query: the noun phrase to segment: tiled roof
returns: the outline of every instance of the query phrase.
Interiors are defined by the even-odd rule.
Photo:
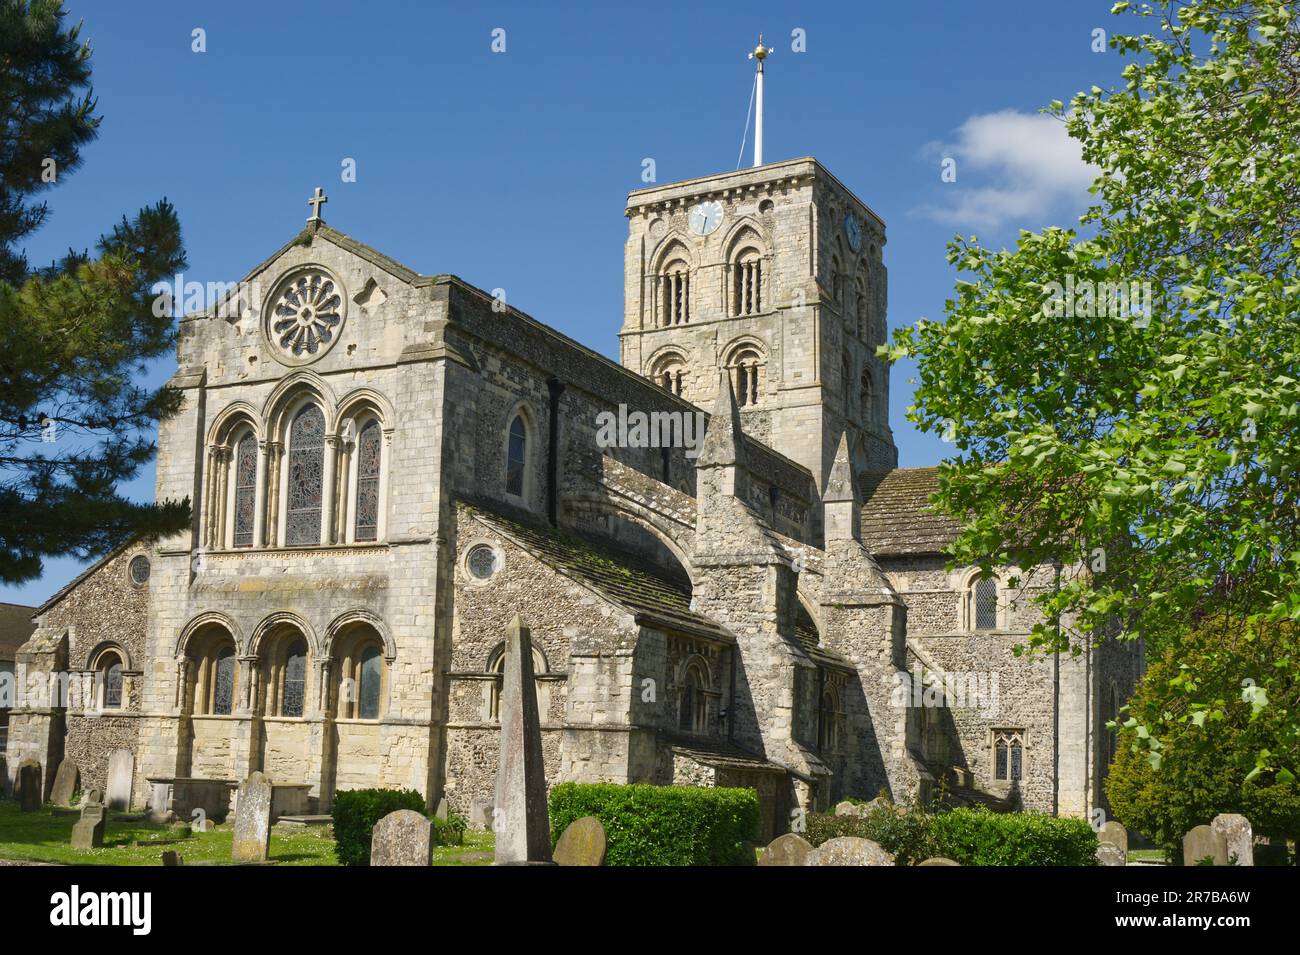
[[[534,522],[499,503],[476,500],[464,502],[481,521],[497,530],[549,565],[596,590],[634,614],[660,626],[704,634],[730,642],[735,641],[730,632],[711,619],[690,609],[691,583],[684,572],[679,573],[597,539]]]
[[[15,652],[31,635],[35,629],[35,625],[31,619],[32,615],[36,612],[36,608],[17,604],[0,602],[0,660],[12,660]]]
[[[657,734],[657,740],[666,745],[675,753],[705,765],[717,768],[785,773],[786,769],[727,741],[709,738],[698,738],[681,734],[662,731]]]
[[[884,556],[943,553],[960,533],[960,523],[948,516],[934,512],[929,502],[931,497],[938,489],[938,469],[934,467],[921,468],[905,468],[862,474],[861,479],[863,503],[862,510],[862,540],[873,554]]]

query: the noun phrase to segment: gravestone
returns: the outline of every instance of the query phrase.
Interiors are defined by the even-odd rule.
[[[412,810],[398,810],[388,814],[379,820],[373,828],[370,861],[370,866],[422,866],[427,867],[431,865],[433,832],[431,823],[423,814]]]
[[[607,838],[603,826],[596,817],[586,816],[576,820],[567,827],[559,838],[554,851],[553,861],[560,866],[603,866],[607,848]]]
[[[61,762],[56,773],[51,798],[51,802],[59,806],[70,806],[79,781],[79,770],[77,764],[69,758],[65,758]]]
[[[1112,820],[1105,823],[1098,832],[1098,839],[1100,844],[1109,844],[1117,847],[1127,855],[1128,849],[1128,833],[1122,824]]]
[[[802,866],[806,864],[807,857],[814,847],[804,839],[795,833],[788,833],[778,837],[769,844],[758,862],[759,866]]]
[[[83,797],[80,818],[73,828],[71,836],[71,848],[76,849],[88,849],[101,847],[103,842],[106,814],[100,791],[91,789]]]
[[[435,817],[444,822],[448,820],[450,811],[448,802],[446,797],[441,797],[438,802],[435,813]]]
[[[894,857],[873,841],[856,837],[839,837],[827,841],[809,853],[804,864],[808,866],[893,866],[895,862]]]
[[[1205,858],[1212,858],[1214,866],[1227,866],[1227,843],[1224,837],[1205,824],[1195,827],[1183,837],[1183,866],[1196,866]]]
[[[270,780],[260,772],[255,771],[239,786],[232,849],[232,860],[246,862],[265,861],[268,856],[270,831],[270,817],[273,788]]]
[[[129,749],[117,749],[111,754],[108,767],[105,804],[108,809],[122,811],[128,810],[131,801],[134,764],[134,755]]]
[[[517,614],[506,630],[503,682],[500,698],[500,744],[494,808],[495,858],[496,864],[506,864],[550,861],[551,851],[540,723],[537,704],[530,633]]]
[[[846,800],[837,804],[834,808],[834,815],[839,817],[848,816],[860,817],[866,815],[868,808],[864,805],[859,805]]]
[[[161,853],[161,861],[163,866],[179,866],[183,865],[183,857],[173,850],[166,850]]]
[[[1098,847],[1095,854],[1098,862],[1103,866],[1125,866],[1127,862],[1127,852],[1114,843],[1108,842],[1101,842]]]
[[[920,866],[960,866],[961,864],[953,860],[946,857],[931,857],[917,864]]]
[[[493,804],[491,800],[483,799],[475,799],[471,804],[468,816],[468,826],[473,829],[481,831],[490,831],[492,827]]]
[[[1286,866],[1290,864],[1287,842],[1284,838],[1264,836],[1260,836],[1254,846],[1253,859],[1256,866]]]
[[[17,782],[18,788],[17,795],[21,812],[35,812],[41,809],[43,802],[41,766],[36,760],[28,758],[19,764]]]
[[[1225,839],[1228,863],[1239,866],[1254,866],[1253,830],[1251,824],[1245,816],[1238,814],[1219,814],[1211,822],[1211,828]]]

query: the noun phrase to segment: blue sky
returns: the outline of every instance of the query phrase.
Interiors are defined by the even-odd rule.
[[[659,183],[735,169],[753,79],[747,55],[761,29],[775,53],[767,65],[765,155],[768,162],[813,154],[887,221],[890,328],[941,315],[954,278],[943,248],[955,231],[1009,244],[1019,228],[1071,223],[1087,202],[1088,175],[1071,143],[1037,109],[1093,85],[1112,87],[1124,62],[1115,52],[1093,53],[1093,30],[1129,29],[1130,19],[1110,16],[1111,0],[972,3],[962,0],[808,3],[591,3],[288,2],[136,0],[127,4],[65,0],[93,44],[94,89],[104,118],[100,138],[84,152],[85,166],[48,194],[53,216],[26,248],[35,263],[90,244],[119,218],[166,195],[178,208],[189,255],[188,280],[233,282],[302,228],[313,187],[325,187],[328,223],[423,273],[453,273],[482,288],[504,288],[511,304],[609,356],[618,357],[626,192],[641,186],[642,160],[654,158]],[[906,467],[938,463],[946,449],[936,436],[917,434],[903,416],[912,396],[907,366],[893,374],[890,418]],[[54,559],[39,582],[0,589],[0,600],[38,604],[79,572],[75,560]],[[135,498],[153,497],[151,468],[127,488]],[[957,181],[940,181],[943,157],[956,158]],[[346,158],[356,160],[357,182],[340,181]],[[505,30],[505,53],[492,53],[492,31]],[[206,31],[206,53],[192,51],[194,29]],[[169,358],[151,371],[159,383],[175,368]],[[806,52],[790,49],[795,29],[804,30]]]

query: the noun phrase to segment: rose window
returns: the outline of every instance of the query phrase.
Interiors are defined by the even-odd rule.
[[[296,359],[305,359],[327,350],[339,333],[343,320],[344,303],[341,289],[331,276],[313,269],[293,277],[282,287],[275,301],[269,321],[269,338],[287,355]]]

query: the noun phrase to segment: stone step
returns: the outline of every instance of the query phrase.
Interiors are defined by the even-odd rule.
[[[327,825],[332,823],[332,815],[281,815],[276,823],[277,825],[300,826]]]

